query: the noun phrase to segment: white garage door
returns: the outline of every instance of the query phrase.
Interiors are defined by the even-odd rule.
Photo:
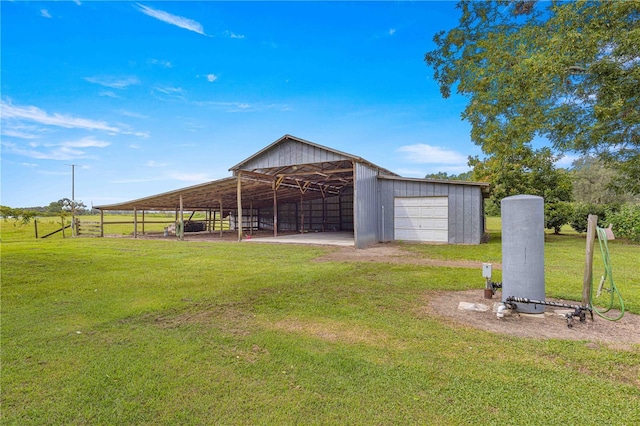
[[[394,199],[394,224],[395,240],[430,242],[448,242],[448,197],[413,197],[401,198],[399,197]]]

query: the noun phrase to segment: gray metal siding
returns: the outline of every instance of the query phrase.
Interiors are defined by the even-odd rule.
[[[391,179],[378,179],[379,193],[378,198],[381,210],[384,210],[384,214],[380,219],[379,231],[380,241],[394,241],[394,197],[418,197],[445,196],[449,198],[448,216],[449,244],[477,244],[481,242],[484,231],[484,223],[483,200],[481,189],[479,186],[426,182],[407,181]]]
[[[378,179],[379,195],[379,200],[381,211],[385,213],[381,215],[380,226],[380,241],[394,241],[394,199],[395,183],[400,183],[383,179]]]
[[[305,164],[332,161],[348,160],[350,158],[323,149],[296,141],[290,140],[284,140],[283,142],[275,146],[266,152],[243,165],[241,169],[248,170],[292,165],[297,164]]]
[[[356,248],[364,248],[378,242],[378,222],[380,205],[378,199],[378,187],[377,170],[371,168],[361,163],[356,163],[355,168],[354,193],[354,230],[355,244]]]

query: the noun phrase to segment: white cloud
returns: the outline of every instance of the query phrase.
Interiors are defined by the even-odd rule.
[[[150,117],[149,116],[139,113],[126,110],[120,110],[119,113],[128,117],[142,119],[147,119]]]
[[[426,144],[414,144],[400,147],[397,151],[401,153],[405,154],[405,160],[412,163],[429,164],[438,164],[453,165],[466,164],[468,160],[467,156],[452,150]]]
[[[43,110],[34,106],[25,106],[27,107],[15,106],[9,102],[2,101],[0,104],[1,117],[3,120],[8,119],[12,119],[32,121],[42,125],[59,127],[71,129],[72,128],[90,130],[98,130],[116,133],[121,133],[120,129],[112,126],[105,122],[88,119],[57,113],[50,114]]]
[[[147,167],[165,167],[169,164],[165,163],[159,163],[153,160],[149,160],[146,164]]]
[[[100,96],[109,97],[111,98],[120,99],[122,98],[112,91],[102,91],[97,94]]]
[[[392,28],[390,30],[389,28],[388,34],[391,36],[395,34],[396,30],[397,29]]]
[[[415,177],[424,178],[424,177],[427,173],[426,174],[424,170],[418,169],[404,169],[406,168],[401,169],[393,170],[402,176],[409,177]]]
[[[152,93],[159,99],[164,100],[162,101],[169,100],[187,102],[187,91],[180,87],[164,86],[157,86],[152,89]]]
[[[40,15],[43,17],[48,18],[52,18],[52,17],[48,11],[47,9],[41,9],[40,11]]]
[[[74,160],[82,158],[88,158],[92,157],[84,151],[77,148],[85,148],[81,142],[75,141],[77,142],[67,142],[59,144],[53,144],[41,147],[35,146],[27,148],[18,147],[17,145],[7,143],[3,144],[6,150],[10,153],[40,160],[66,160],[64,161]],[[96,146],[90,144],[87,148]],[[81,146],[75,146],[76,144]]]
[[[577,155],[571,155],[567,154],[569,155],[564,155],[555,162],[555,166],[559,168],[569,168],[573,165],[571,164],[581,156]]]
[[[193,101],[192,104],[202,107],[210,107],[223,110],[228,113],[243,112],[252,112],[270,110],[276,110],[284,112],[293,111],[294,109],[290,106],[286,104],[264,104],[260,103],[256,104],[252,104],[244,102],[227,102],[205,101]]]
[[[102,148],[110,145],[110,143],[108,142],[97,140],[92,137],[86,137],[78,140],[62,142],[59,146],[67,147],[72,148],[70,147],[77,148],[86,148],[93,147]]]
[[[85,77],[84,80],[88,81],[88,82],[115,89],[123,89],[131,85],[139,84],[138,78],[133,76],[124,77],[104,76],[99,77]]]
[[[104,148],[112,144],[108,142],[98,140],[91,136],[75,140],[64,141],[56,143],[47,143],[39,144],[35,142],[29,143],[29,149],[21,148],[13,144],[6,145],[12,153],[41,160],[71,160],[79,158],[88,158],[85,148]]]
[[[428,166],[421,169],[414,169],[416,168],[408,169],[404,168],[393,170],[402,176],[413,178],[425,178],[426,175],[434,173],[444,172],[448,174],[455,174],[455,175],[467,172],[471,169],[467,166],[443,166]]]
[[[166,68],[172,68],[172,63],[168,61],[155,59],[152,59],[148,61],[152,64],[153,64],[162,66]]]
[[[9,137],[11,137],[23,139],[34,139],[38,138],[38,136],[30,133],[26,133],[19,130],[13,129],[7,129],[5,125],[2,129],[2,136]]]
[[[228,30],[223,34],[228,37],[234,39],[244,39],[245,37],[245,36],[240,34],[236,34]]]
[[[202,26],[199,22],[191,19],[171,14],[167,12],[148,7],[141,4],[137,4],[141,12],[151,17],[174,26],[198,33],[202,35],[206,35]]]
[[[179,87],[157,87],[154,89],[162,93],[170,95],[180,95],[185,93],[184,89],[183,89]]]
[[[206,76],[208,81],[211,82],[213,82],[217,80],[218,78],[215,74],[211,73]]]

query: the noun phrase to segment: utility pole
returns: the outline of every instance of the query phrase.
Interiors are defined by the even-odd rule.
[[[71,208],[72,218],[71,225],[72,233],[72,237],[76,237],[75,216],[75,169],[76,165],[74,164],[70,164],[67,166],[71,166],[72,170],[72,189]]]

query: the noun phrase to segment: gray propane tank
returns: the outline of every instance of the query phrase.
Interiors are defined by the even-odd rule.
[[[529,195],[517,195],[504,198],[501,202],[502,230],[502,303],[506,302],[506,298],[510,296],[540,300],[545,300],[544,245],[544,202],[542,197]],[[520,303],[515,311],[525,313],[543,314],[546,306]]]

